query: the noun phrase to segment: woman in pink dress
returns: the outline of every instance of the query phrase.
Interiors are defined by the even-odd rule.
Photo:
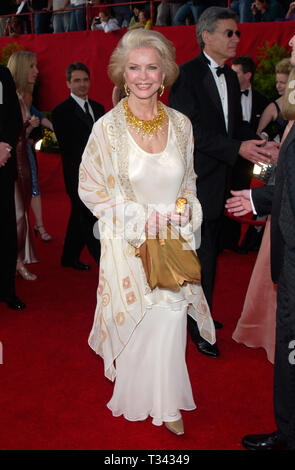
[[[251,277],[245,299],[242,313],[232,337],[236,342],[244,344],[249,347],[261,347],[265,349],[269,361],[274,363],[275,337],[275,324],[276,304],[277,286],[271,281],[270,258],[270,218],[268,218],[260,248],[254,268]]]

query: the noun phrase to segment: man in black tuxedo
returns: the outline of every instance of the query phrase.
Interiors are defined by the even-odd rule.
[[[239,81],[241,93],[241,101],[243,120],[250,123],[249,124],[255,133],[256,133],[261,115],[269,103],[269,100],[256,90],[253,88],[252,83],[256,68],[254,60],[249,56],[240,56],[232,60],[232,68],[236,73]],[[249,188],[253,173],[253,163],[248,160],[244,159],[241,160],[240,173],[239,175],[235,175],[234,182],[239,185],[237,188]]]
[[[15,206],[14,191],[14,184],[17,177],[16,158],[14,148],[16,144],[22,128],[22,117],[14,83],[10,73],[6,67],[0,66],[0,217],[1,221],[0,240],[0,302],[6,302],[8,307],[17,310],[22,310],[26,306],[15,294],[15,278],[17,254],[17,236]]]
[[[295,306],[295,125],[290,126],[295,119],[294,90],[294,75],[290,79],[285,98],[289,101],[289,108],[284,108],[288,113],[287,118],[291,120],[288,126],[291,127],[281,146],[277,165],[275,185],[268,185],[250,190],[232,191],[233,197],[227,200],[226,206],[228,210],[237,215],[244,215],[252,210],[260,215],[267,215],[271,213],[271,271],[273,282],[278,284],[276,322],[276,344],[274,368],[274,408],[277,430],[270,434],[246,435],[241,442],[247,449],[256,450],[281,450],[286,449],[295,450]],[[295,34],[289,43],[293,48],[291,60],[292,65],[295,65]]]
[[[219,7],[210,7],[203,12],[197,23],[197,35],[202,51],[198,56],[180,67],[180,74],[169,95],[169,104],[189,117],[193,126],[195,142],[195,169],[197,176],[197,193],[203,209],[202,239],[198,254],[202,268],[202,285],[210,308],[212,308],[212,297],[223,218],[225,198],[230,187],[232,169],[239,159],[245,158],[253,163],[259,161],[268,163],[272,145],[261,148],[262,140],[256,140],[256,134],[242,118],[239,83],[235,73],[224,62],[234,57],[239,40],[239,35],[235,13],[228,9]],[[189,321],[189,331],[200,352],[215,357],[219,354],[216,344],[212,346],[201,338],[196,327]]]
[[[62,266],[82,270],[89,270],[90,266],[81,262],[79,258],[83,248],[87,245],[89,252],[98,264],[100,256],[100,241],[94,237],[93,230],[94,225],[97,220],[81,201],[78,194],[78,188],[79,168],[83,152],[91,132],[94,122],[104,114],[104,107],[100,104],[87,98],[90,85],[90,72],[84,63],[76,62],[68,66],[66,73],[67,85],[71,92],[70,97],[53,109],[52,118],[54,129],[61,151],[64,177],[66,189],[71,201],[71,212],[66,234],[61,261]]]
[[[232,60],[232,69],[236,72],[240,84],[241,94],[241,103],[243,116],[243,120],[248,122],[254,131],[257,131],[260,118],[264,110],[269,105],[269,100],[255,89],[252,85],[256,67],[254,60],[249,56],[240,56]],[[230,219],[228,219],[228,227],[227,234],[231,231],[231,237],[224,236],[225,246],[235,250],[240,253],[246,253],[252,249],[258,250],[262,238],[263,232],[262,227],[249,226],[242,243],[238,246],[241,230],[241,224]],[[253,163],[245,159],[239,161],[239,166],[233,169],[232,185],[232,189],[249,188],[253,174]]]

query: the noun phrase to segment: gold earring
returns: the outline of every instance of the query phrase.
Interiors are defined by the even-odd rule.
[[[127,85],[128,84],[124,83],[124,91],[126,96],[128,97],[130,94],[130,90]]]
[[[165,87],[163,83],[162,83],[159,90],[159,96],[161,97],[163,94],[165,90]]]

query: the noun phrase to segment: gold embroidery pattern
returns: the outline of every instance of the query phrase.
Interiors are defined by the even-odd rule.
[[[107,133],[109,136],[114,136],[115,134],[115,130],[114,126],[112,122],[108,122],[110,123],[107,123],[106,127]]]
[[[123,287],[125,289],[129,289],[131,288],[131,284],[130,277],[129,276],[125,277],[122,281]]]
[[[128,175],[129,165],[129,161],[127,147],[127,130],[124,109],[121,101],[113,110],[113,116],[116,132],[112,134],[109,134],[111,145],[114,150],[118,156],[118,173],[121,186],[125,197],[123,198],[126,200],[136,201],[136,197],[129,179],[129,173]]]
[[[125,250],[125,252],[126,256],[130,257],[134,257],[135,255],[135,247],[131,246],[133,245],[127,244]]]
[[[133,291],[126,294],[126,300],[128,305],[133,304],[135,301],[136,303],[136,297],[134,292]]]
[[[86,171],[82,168],[80,168],[79,173],[79,179],[81,183],[82,181],[82,183],[86,181],[87,180],[87,176]]]
[[[101,343],[105,342],[105,341],[107,337],[107,335],[105,331],[101,329]]]
[[[108,197],[109,197],[109,195],[106,189],[104,189],[96,191],[96,193],[100,198],[105,199]]]
[[[112,251],[112,257],[114,269],[114,271],[116,275],[117,283],[118,288],[119,286],[119,292],[122,303],[122,306],[124,306],[126,315],[128,315],[128,317],[135,325],[136,323],[136,319],[131,312],[128,311],[127,306],[125,303],[125,300],[122,292],[121,287],[120,281],[121,279],[119,275],[119,270],[116,262],[116,258],[114,252],[114,245],[113,241],[110,240],[110,247]],[[121,340],[120,336],[119,339]]]
[[[106,293],[102,295],[102,304],[105,308],[110,302],[110,295],[107,293]]]
[[[125,321],[125,316],[124,312],[119,312],[116,316],[116,321],[119,326],[120,326],[124,325]]]
[[[91,154],[98,154],[98,150],[97,145],[94,138],[91,138],[89,141],[88,145],[88,149],[86,150],[90,151]]]
[[[176,140],[183,162],[185,166],[185,172],[186,174],[187,158],[186,160],[187,146],[187,134],[185,130],[187,119],[185,116],[178,112],[167,107],[164,107],[168,115],[169,119],[171,123],[176,136]]]
[[[115,179],[113,175],[109,175],[107,181],[108,186],[112,189],[114,189],[115,185]]]

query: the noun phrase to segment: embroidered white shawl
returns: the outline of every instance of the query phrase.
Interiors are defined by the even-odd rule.
[[[147,208],[137,202],[128,175],[127,130],[123,106],[121,102],[95,123],[82,157],[79,179],[79,195],[82,200],[98,219],[101,242],[101,254],[97,302],[93,326],[89,338],[89,346],[103,358],[105,374],[112,382],[116,377],[115,360],[127,343],[132,333],[146,312],[145,295],[150,292],[145,276],[140,258],[135,256],[135,249],[145,241],[145,225],[147,218]],[[191,123],[183,114],[165,106],[166,111],[178,143],[179,151],[184,163],[185,170],[179,196],[186,197],[192,209],[192,219],[182,234],[187,239],[192,239],[192,232],[201,227],[202,211],[196,195],[196,177],[193,167],[193,137]],[[190,305],[188,313],[197,321],[201,336],[212,344],[215,342],[215,330],[208,306],[201,287],[194,285],[191,289],[189,299]]]

